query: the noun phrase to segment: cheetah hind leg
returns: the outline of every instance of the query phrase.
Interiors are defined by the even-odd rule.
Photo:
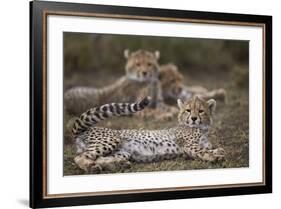
[[[226,98],[226,93],[225,89],[219,88],[221,89],[215,89],[211,91],[204,93],[200,94],[200,95],[203,99],[208,100],[213,98],[214,99],[219,100],[223,102],[225,102]]]
[[[101,172],[102,169],[97,162],[97,160],[100,157],[106,156],[111,154],[112,153],[116,150],[120,143],[120,138],[109,137],[108,138],[104,138],[103,141],[91,144],[88,146],[86,151],[78,155],[74,158],[74,161],[78,167],[82,169],[87,173],[97,173]]]
[[[117,151],[111,155],[97,158],[96,162],[95,160],[95,165],[92,166],[92,172],[95,172],[96,168],[96,167],[100,168],[104,171],[116,171],[121,169],[121,170],[132,167],[131,166],[131,164],[129,160],[130,159],[130,155],[128,152],[122,151]]]

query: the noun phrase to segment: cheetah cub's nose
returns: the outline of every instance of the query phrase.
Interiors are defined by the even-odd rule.
[[[146,76],[147,74],[147,72],[145,71],[143,71],[143,76]]]
[[[191,117],[192,121],[196,121],[197,119],[197,117],[193,117],[195,116]]]

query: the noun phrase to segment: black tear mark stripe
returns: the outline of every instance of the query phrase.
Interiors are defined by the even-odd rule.
[[[200,115],[201,114],[198,114],[198,118],[201,120],[199,121],[201,124],[202,119]]]

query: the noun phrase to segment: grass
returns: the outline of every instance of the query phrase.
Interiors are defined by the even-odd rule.
[[[249,163],[249,119],[248,86],[243,83],[243,85],[238,84],[242,80],[247,80],[248,74],[236,73],[232,74],[228,73],[226,74],[220,73],[220,76],[214,75],[197,74],[185,76],[187,85],[201,85],[210,89],[215,88],[225,88],[227,92],[227,99],[225,103],[218,101],[213,127],[210,134],[210,139],[214,146],[222,146],[226,152],[226,161],[218,163],[208,163],[195,160],[187,160],[180,158],[158,162],[150,163],[133,163],[131,168],[118,168],[113,171],[105,171],[104,173],[140,172],[159,171],[181,170],[202,169],[227,168],[248,167]],[[154,120],[149,121],[145,120],[140,123],[139,119],[131,117],[129,118],[113,118],[105,121],[99,125],[114,128],[159,129],[169,127],[177,124],[177,119],[160,123]],[[75,146],[70,136],[67,132],[68,128],[65,128],[64,149],[64,175],[74,175],[83,174],[85,173],[74,164],[73,159],[75,156]],[[78,75],[76,74],[69,78],[65,82],[66,87],[72,86],[82,82],[88,84],[92,83],[88,75]],[[65,127],[69,126],[69,120],[74,117],[65,113],[64,118]],[[102,85],[102,83],[95,83],[96,86]],[[112,77],[107,79],[112,82]],[[100,80],[104,81],[104,79],[95,79]],[[235,76],[239,76],[237,79]]]

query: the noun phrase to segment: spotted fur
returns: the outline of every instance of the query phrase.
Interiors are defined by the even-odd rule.
[[[105,104],[101,106],[89,109],[89,110],[83,113],[80,117],[75,120],[72,130],[73,135],[76,136],[87,130],[95,125],[101,121],[108,118],[108,117],[115,116],[127,116],[142,110],[148,105],[151,99],[150,97],[147,97],[137,103],[115,103]]]
[[[117,116],[130,113],[129,108],[139,111],[143,109],[148,103],[146,99],[139,103],[133,104],[118,104],[119,108],[124,107],[123,111],[117,111],[113,104],[108,104],[88,111],[82,114],[73,129],[74,137],[76,141],[77,149],[77,155],[74,160],[79,167],[87,172],[100,172],[105,169],[113,169],[117,166],[130,166],[130,162],[151,162],[183,156],[190,158],[212,162],[224,159],[225,151],[221,148],[213,149],[208,139],[208,132],[212,122],[212,117],[216,104],[215,100],[211,99],[206,102],[196,97],[187,102],[178,101],[179,110],[178,123],[176,127],[160,130],[116,130],[95,126],[98,121],[97,118],[102,119],[107,118],[106,116],[116,115]],[[103,115],[105,112],[107,115]]]
[[[92,107],[117,101],[122,102],[133,102],[149,95],[152,99],[150,105],[151,107],[155,108],[157,103],[162,101],[162,93],[160,88],[161,86],[158,81],[159,67],[158,60],[161,54],[157,51],[152,53],[144,50],[140,50],[133,52],[129,52],[129,50],[125,50],[124,55],[127,61],[125,67],[125,75],[116,80],[115,82],[107,86],[101,88],[91,87],[75,87],[66,91],[64,97],[64,102],[67,113],[68,112],[75,115],[79,115],[86,110]]]
[[[224,101],[225,100],[226,92],[225,90],[221,88],[219,89],[215,89],[210,91],[205,88],[201,86],[188,86],[184,85],[184,79],[183,75],[179,71],[177,66],[171,63],[164,65],[160,66],[160,70],[159,77],[161,85],[162,93],[163,99],[164,97],[165,102],[170,103],[176,102],[177,98],[180,98],[184,100],[187,100],[191,98],[196,95],[203,99],[207,100],[213,98],[215,99]]]

